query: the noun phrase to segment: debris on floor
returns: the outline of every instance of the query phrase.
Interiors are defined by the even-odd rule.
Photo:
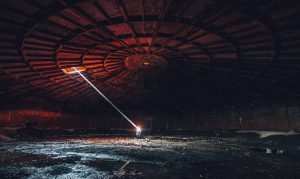
[[[300,161],[295,159],[300,158],[299,145],[282,145],[281,141],[271,140],[264,140],[250,136],[237,134],[228,136],[220,132],[218,137],[211,137],[210,135],[192,136],[160,136],[156,135],[150,136],[146,136],[142,139],[136,139],[130,136],[61,136],[44,137],[36,139],[8,141],[0,143],[0,174],[1,178],[195,178],[195,175],[204,178],[300,178],[300,171],[296,169],[300,167]]]

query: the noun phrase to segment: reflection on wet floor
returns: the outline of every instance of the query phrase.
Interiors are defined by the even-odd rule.
[[[150,136],[143,139],[139,140],[128,137],[56,137],[27,141],[13,141],[0,143],[0,152],[1,156],[0,165],[0,174],[1,178],[298,178],[300,174],[299,170],[300,166],[299,158],[300,154],[299,146],[293,145],[280,146],[285,148],[285,153],[278,155],[274,155],[252,149],[260,149],[276,147],[280,142],[256,140],[248,138],[234,137],[219,138],[213,137],[154,136]]]

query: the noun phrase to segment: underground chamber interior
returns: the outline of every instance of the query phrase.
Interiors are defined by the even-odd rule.
[[[267,1],[239,0],[48,0],[17,0],[13,1],[1,1],[0,10],[0,178],[187,178],[300,178],[300,103],[300,58],[300,13],[300,2],[296,0],[271,0]]]

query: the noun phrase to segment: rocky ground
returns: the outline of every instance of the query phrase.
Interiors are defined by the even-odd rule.
[[[218,132],[204,132],[196,136],[182,135],[178,136],[172,135],[165,136],[151,135],[139,140],[129,136],[57,136],[6,141],[0,142],[0,178],[35,178],[39,179],[46,178],[290,178],[300,178],[300,150],[299,135],[275,135],[262,138],[256,133]]]

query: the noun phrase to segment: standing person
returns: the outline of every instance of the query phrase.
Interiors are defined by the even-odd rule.
[[[141,129],[142,128],[138,127],[136,129],[136,135],[137,139],[141,139]]]

